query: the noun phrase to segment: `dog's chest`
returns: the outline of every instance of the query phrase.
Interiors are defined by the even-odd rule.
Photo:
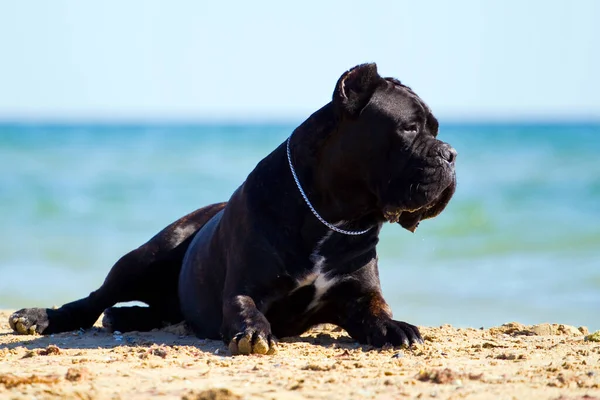
[[[333,232],[329,231],[316,245],[309,258],[312,264],[312,268],[309,272],[304,274],[297,279],[297,285],[296,290],[304,287],[311,286],[314,288],[314,294],[312,299],[305,310],[309,311],[319,307],[325,294],[343,278],[326,271],[327,258],[322,252],[323,245],[330,237]]]

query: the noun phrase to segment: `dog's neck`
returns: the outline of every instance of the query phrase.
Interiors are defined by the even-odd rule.
[[[344,134],[340,129],[340,123],[331,102],[313,114],[293,132],[290,143],[290,156],[298,178],[310,201],[316,210],[323,218],[331,223],[335,223],[340,221],[355,222],[360,221],[361,226],[375,225],[377,222],[374,216],[377,212],[373,197],[364,184],[357,178],[359,174],[348,170],[342,174],[327,167],[329,142],[335,140],[339,140],[338,136]]]

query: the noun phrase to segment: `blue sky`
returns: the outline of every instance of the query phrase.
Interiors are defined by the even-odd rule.
[[[104,120],[183,119],[279,119],[304,117],[328,101],[338,76],[346,69],[361,62],[376,61],[382,74],[398,77],[416,91],[442,119],[599,119],[600,111],[600,2],[592,0],[564,1],[539,0],[517,1],[328,1],[324,0],[211,2],[199,1],[106,0],[95,2],[56,0],[50,1],[0,0],[0,119]]]

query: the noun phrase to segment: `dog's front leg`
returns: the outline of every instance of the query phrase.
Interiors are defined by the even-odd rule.
[[[276,352],[276,342],[274,337],[271,332],[271,328],[270,324],[263,313],[259,311],[253,298],[247,295],[236,295],[225,299],[223,306],[223,323],[221,331],[223,339],[228,346],[232,354],[272,354]]]

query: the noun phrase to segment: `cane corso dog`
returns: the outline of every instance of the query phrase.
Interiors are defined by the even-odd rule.
[[[413,232],[421,220],[435,217],[446,207],[455,190],[455,149],[437,138],[438,122],[427,105],[409,88],[396,79],[380,77],[375,64],[361,64],[344,73],[336,84],[332,100],[295,129],[287,139],[260,162],[227,202],[206,206],[172,223],[143,245],[122,257],[112,268],[102,286],[87,297],[64,305],[58,309],[24,308],[10,316],[10,325],[16,332],[48,334],[91,327],[104,311],[103,325],[109,329],[123,331],[145,331],[184,320],[200,338],[222,339],[234,354],[273,353],[277,337],[297,336],[318,323],[333,323],[346,330],[358,342],[379,347],[388,344],[399,346],[420,343],[422,339],[417,327],[394,319],[380,289],[376,249],[383,222],[396,223]],[[149,307],[112,307],[118,302],[141,301]]]

